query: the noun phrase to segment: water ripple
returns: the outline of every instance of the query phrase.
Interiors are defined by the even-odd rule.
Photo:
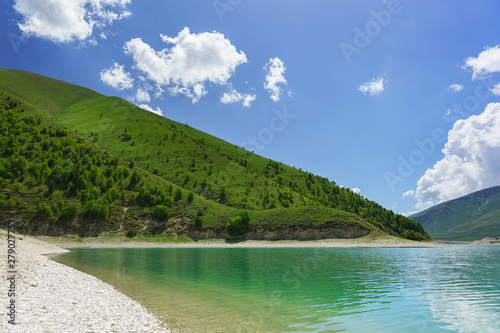
[[[135,277],[130,296],[141,290],[141,296],[154,312],[166,317],[173,316],[180,322],[185,321],[193,331],[215,332],[206,322],[215,323],[225,331],[269,332],[399,332],[500,332],[500,246],[453,246],[448,248],[426,249],[141,249],[74,251],[61,257],[69,264],[102,278],[113,277],[109,282],[120,283],[126,293],[125,276]],[[189,304],[189,314],[163,304],[173,296],[182,298],[182,303]],[[248,322],[247,326],[235,325],[235,318]],[[213,316],[212,321],[207,320],[207,316]]]

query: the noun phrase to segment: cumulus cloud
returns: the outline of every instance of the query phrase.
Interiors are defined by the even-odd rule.
[[[500,83],[496,84],[491,90],[492,94],[496,96],[500,96]]]
[[[159,87],[164,86],[173,94],[183,94],[191,98],[193,103],[198,102],[200,98],[207,94],[206,83],[226,84],[238,65],[248,62],[246,56],[242,51],[238,52],[228,39],[222,34],[215,31],[196,34],[191,32],[186,26],[176,37],[169,37],[161,34],[162,41],[171,47],[157,51],[139,38],[129,40],[124,47],[125,53],[133,58],[136,69],[144,73],[146,77]]]
[[[242,94],[237,91],[231,87],[230,91],[229,92],[225,92],[219,101],[225,104],[229,104],[238,102],[243,101],[243,106],[246,107],[250,107],[251,102],[255,100],[257,95],[253,94],[254,95],[248,94]]]
[[[415,195],[415,191],[413,190],[409,190],[405,192],[402,196],[402,198],[409,197],[413,197]]]
[[[100,74],[101,81],[110,86],[116,89],[121,90],[132,88],[134,80],[129,73],[124,70],[124,66],[119,64],[115,62],[111,67],[107,69],[103,69]]]
[[[448,134],[448,141],[443,150],[444,158],[439,161],[420,178],[417,183],[417,188],[414,195],[418,202],[416,209],[425,209],[435,204],[454,199],[467,194],[489,187],[500,185],[500,103],[492,103],[487,106],[482,114],[472,116],[467,119],[458,120]]]
[[[456,92],[458,92],[464,89],[464,86],[461,84],[452,84],[447,88],[450,90]]]
[[[265,78],[264,88],[269,91],[271,99],[275,102],[279,101],[282,90],[281,84],[286,86],[287,82],[284,75],[286,68],[283,62],[277,57],[270,59],[268,63],[263,67],[267,71],[266,80]]]
[[[472,79],[474,80],[483,78],[493,73],[500,72],[500,45],[496,45],[498,46],[488,48],[484,51],[479,54],[477,58],[470,57],[465,60],[464,68],[471,68],[473,72]]]
[[[25,35],[38,37],[48,39],[58,43],[70,42],[74,40],[84,41],[91,38],[95,27],[102,29],[117,20],[130,16],[131,12],[126,9],[131,0],[75,0],[71,1],[61,0],[14,0],[14,9],[23,16],[23,21],[17,25]],[[86,43],[92,45],[96,43],[94,38],[92,43]]]
[[[360,194],[361,192],[362,191],[358,188],[354,188],[351,190],[353,193]]]
[[[154,113],[158,115],[162,116],[162,111],[158,106],[155,111],[153,108],[146,104],[140,104],[137,106],[143,109]]]
[[[136,93],[135,100],[139,102],[150,102],[151,99],[149,93],[145,90],[139,88]]]
[[[366,95],[367,94],[371,96],[381,94],[384,90],[384,84],[387,83],[387,82],[383,76],[381,76],[377,78],[373,78],[372,81],[367,82],[362,84],[358,87],[358,90],[362,92]]]

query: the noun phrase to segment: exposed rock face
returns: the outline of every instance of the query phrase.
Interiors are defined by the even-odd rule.
[[[369,231],[361,228],[357,229],[351,228],[353,229],[314,229],[296,230],[288,231],[290,230],[267,231],[262,230],[258,231],[250,232],[243,236],[248,239],[265,240],[315,240],[333,238],[356,238],[365,236],[369,234]]]
[[[261,229],[257,230],[250,230],[237,239],[252,240],[315,240],[335,238],[357,238],[365,236],[369,234],[370,230],[359,228],[340,229],[328,228],[323,229],[317,228],[307,228],[303,229],[287,230],[289,229],[269,231]],[[232,238],[225,231],[211,230],[191,230],[186,233],[190,238],[197,240],[202,239],[225,238]]]
[[[103,232],[103,222],[90,221],[80,218],[78,218],[71,221],[57,222],[57,223],[48,221],[41,219],[34,219],[29,221],[21,219],[15,219],[18,221],[16,225],[16,231],[26,234],[36,236],[42,235],[49,236],[62,236],[66,234],[76,234],[84,236],[97,236],[98,234]]]
[[[267,230],[258,226],[255,226],[236,239],[255,240],[316,240],[334,238],[357,238],[365,236],[369,234],[370,230],[360,225],[352,225],[345,227],[341,227],[332,220],[321,225],[306,224],[298,224],[292,225],[276,230]],[[36,236],[62,236],[68,234],[79,235],[89,237],[94,237],[105,231],[103,222],[97,222],[80,218],[77,218],[71,221],[54,223],[41,220],[34,220],[28,221],[22,220],[18,220],[16,227],[19,232]],[[193,224],[187,220],[180,218],[172,218],[167,221],[160,221],[149,218],[145,219],[141,219],[139,222],[153,234],[167,233],[179,235],[186,235],[195,240],[221,238],[231,239],[236,237],[232,237],[226,232],[225,227],[196,229]]]

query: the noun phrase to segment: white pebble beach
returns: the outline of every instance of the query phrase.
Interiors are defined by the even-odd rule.
[[[2,312],[0,323],[0,332],[66,333],[75,332],[95,333],[108,332],[170,332],[166,325],[141,305],[119,292],[111,286],[94,277],[49,259],[44,255],[67,252],[68,250],[25,236],[16,235],[15,252],[15,269],[16,273],[15,286],[15,297],[8,297],[8,291],[10,284],[7,263],[7,254],[8,246],[6,236],[3,231],[0,240],[0,249],[2,253],[0,295],[0,301]],[[10,319],[7,315],[7,307],[13,298],[15,302],[15,325],[8,323]]]

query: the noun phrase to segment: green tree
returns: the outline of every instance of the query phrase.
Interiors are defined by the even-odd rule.
[[[153,208],[152,216],[157,219],[160,220],[167,220],[170,215],[170,210],[167,206],[159,205],[158,205]]]
[[[84,175],[80,175],[77,180],[76,184],[76,188],[82,190],[86,190],[88,185],[87,182],[83,176]]]
[[[46,204],[44,203],[40,203],[37,208],[37,215],[45,217],[49,217],[53,216],[53,212],[51,208]]]
[[[243,232],[244,227],[239,216],[233,218],[231,218],[227,224],[227,226],[226,224],[228,234],[233,237],[238,236],[240,236]]]
[[[78,213],[80,208],[80,203],[71,201],[64,206],[61,211],[61,219],[65,221],[68,221],[74,218],[75,218]]]
[[[64,171],[60,165],[55,165],[57,166],[53,167],[51,174],[50,173],[49,179],[57,183],[62,183],[63,181],[63,173]]]
[[[100,177],[100,171],[98,166],[94,165],[93,165],[90,171],[89,179],[91,183],[95,186],[98,186],[101,178]]]
[[[247,211],[244,211],[239,214],[239,216],[231,218],[227,224],[227,226],[226,224],[228,234],[233,237],[242,235],[245,230],[246,229],[247,229],[249,225],[250,219],[249,215]]]
[[[139,173],[135,170],[134,171],[131,178],[130,182],[133,186],[134,185],[139,182],[141,178]]]
[[[171,207],[173,203],[173,201],[172,197],[168,196],[164,199],[164,204],[169,207]]]
[[[196,229],[200,229],[202,227],[203,221],[201,216],[197,216],[194,220],[194,225]]]
[[[114,179],[111,177],[109,178],[108,178],[106,182],[106,186],[108,189],[113,187],[115,182],[114,183]]]
[[[27,161],[23,156],[19,156],[15,161],[15,169],[21,173],[22,174],[24,174],[26,172],[27,168]]]
[[[282,206],[285,208],[289,208],[290,206],[290,201],[287,199],[285,199],[281,201]]]
[[[219,199],[221,202],[225,202],[227,198],[226,189],[226,187],[225,186],[221,186],[219,193]]]
[[[107,220],[109,213],[109,209],[107,205],[101,203],[97,203],[92,200],[88,200],[84,205],[83,210],[83,214],[90,218],[95,219]]]
[[[182,198],[182,191],[179,187],[176,191],[174,199],[176,202],[181,200]]]

